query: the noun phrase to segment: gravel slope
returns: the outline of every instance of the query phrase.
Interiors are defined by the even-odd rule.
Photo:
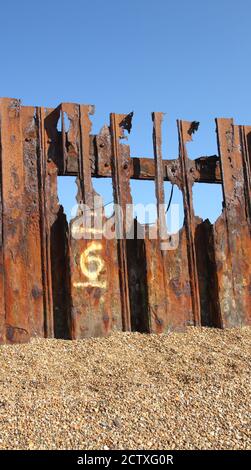
[[[227,330],[188,328],[186,332],[159,336],[151,335],[117,333],[107,338],[72,341],[35,339],[29,345],[0,346],[0,449],[7,449],[170,449],[251,449],[250,401],[251,353],[251,328]]]

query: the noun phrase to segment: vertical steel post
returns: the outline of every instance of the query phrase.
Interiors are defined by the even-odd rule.
[[[181,171],[182,184],[182,188],[184,207],[185,223],[187,239],[188,258],[189,264],[190,280],[192,300],[194,323],[196,325],[201,325],[201,313],[200,302],[199,285],[196,259],[195,236],[195,220],[192,197],[192,191],[193,179],[189,170],[187,150],[186,149],[186,143],[192,140],[192,135],[195,130],[197,130],[199,123],[178,120],[177,123],[178,127],[179,145],[179,155]]]
[[[127,255],[126,238],[127,234],[126,221],[126,205],[132,202],[130,191],[130,168],[129,161],[123,158],[120,139],[123,135],[123,123],[125,123],[128,116],[111,113],[110,118],[111,143],[112,149],[112,170],[114,197],[114,202],[118,205],[120,209],[117,213],[116,222],[119,235],[119,239],[117,240],[118,248],[118,254],[122,310],[122,320],[123,330],[127,331],[131,331],[131,323],[130,302],[128,276]]]

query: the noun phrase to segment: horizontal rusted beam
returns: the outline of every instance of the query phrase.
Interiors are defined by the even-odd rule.
[[[45,125],[49,139],[48,158],[54,161],[58,169],[58,175],[78,176],[80,171],[79,164],[81,157],[80,144],[82,131],[80,105],[69,103],[63,103],[53,110],[49,110]],[[112,177],[112,146],[109,126],[104,125],[99,134],[89,136],[89,158],[92,176],[97,177]],[[193,160],[188,159],[188,169],[194,182],[209,183],[222,183],[219,157],[216,155],[211,156],[201,156]],[[155,163],[153,158],[135,156],[130,158],[129,167],[130,178],[138,180],[155,180]],[[163,180],[178,184],[182,184],[182,177],[179,159],[162,159],[163,171]],[[70,124],[68,130],[66,130],[65,121],[67,117]],[[62,124],[61,131],[57,129],[60,117]],[[93,113],[93,107],[89,105],[85,106]]]
[[[207,183],[221,183],[221,176],[220,165],[218,156],[203,156],[193,160],[189,160],[189,170],[194,176],[194,182]],[[133,157],[131,160],[131,179],[155,180],[155,167],[154,162],[151,158],[137,157]],[[179,174],[179,165],[178,160],[174,159],[168,160],[163,159],[162,163],[163,165],[163,181],[175,181]]]
[[[219,158],[216,154],[212,156],[202,156],[193,160],[189,159],[189,167],[191,172],[194,176],[194,181],[200,183],[210,183],[221,184],[222,182]],[[131,157],[130,166],[130,178],[137,180],[155,180],[155,164],[153,159],[149,157]],[[109,159],[107,161],[105,166],[100,167],[97,162],[97,154],[94,148],[93,141],[96,136],[91,136],[90,158],[92,169],[92,176],[99,178],[100,177],[106,178],[112,176],[111,165]],[[173,181],[177,176],[179,169],[178,159],[163,159],[163,177],[164,181]],[[63,171],[59,164],[59,175],[74,176],[78,175],[78,161],[71,161],[70,170]]]

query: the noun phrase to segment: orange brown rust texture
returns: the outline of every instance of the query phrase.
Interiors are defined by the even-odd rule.
[[[251,324],[251,127],[235,125],[231,119],[216,119],[219,156],[200,156],[194,160],[189,159],[186,145],[198,127],[198,122],[178,121],[179,151],[178,159],[162,159],[162,126],[163,113],[153,113],[153,158],[131,157],[129,145],[123,141],[131,130],[133,114],[111,114],[109,125],[105,124],[98,135],[91,134],[91,115],[94,111],[94,106],[64,103],[54,109],[48,108],[22,106],[18,99],[2,98],[0,102],[0,343],[26,342],[33,336],[75,339],[90,336],[104,336],[115,330],[150,332],[158,333],[183,329],[187,325],[204,325],[223,328]],[[120,205],[124,217],[127,204],[132,203],[130,179],[154,180],[158,218],[154,226],[142,225],[131,217],[131,225],[125,223],[125,218],[119,214],[116,229],[120,235],[119,239],[109,239],[104,232],[93,225],[86,227],[84,203],[90,207],[91,221],[96,210],[93,201],[97,195],[91,182],[94,177],[112,177],[114,202]],[[194,214],[192,195],[193,184],[200,183],[221,183],[223,190],[223,212],[214,224],[202,220]],[[178,234],[168,234],[165,217],[160,210],[164,200],[164,181],[169,181],[183,192],[184,224]],[[79,205],[77,216],[68,224],[57,194],[57,176],[76,175],[78,187],[77,201]],[[112,218],[107,219],[101,204],[101,218],[114,230]],[[80,235],[87,232],[90,238],[84,240]],[[151,239],[152,230],[157,233],[157,239]],[[144,233],[145,237],[137,238],[136,233]]]
[[[4,317],[3,328],[1,335],[7,342],[24,342],[28,340],[30,336],[29,307],[30,293],[28,288],[27,255],[27,245],[28,241],[26,236],[27,222],[28,217],[24,182],[25,178],[22,135],[22,121],[20,104],[19,100],[13,100],[3,99],[0,101],[1,111],[1,183],[2,205],[2,239],[3,261],[3,288],[4,310],[1,315]]]

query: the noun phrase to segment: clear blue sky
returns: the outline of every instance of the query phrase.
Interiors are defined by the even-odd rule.
[[[201,121],[201,127],[189,149],[190,157],[217,153],[214,117],[234,117],[237,123],[251,124],[250,99],[251,0],[105,0],[45,0],[41,1],[19,0],[1,2],[0,54],[1,60],[0,95],[21,98],[24,105],[36,105],[55,106],[61,102],[91,103],[96,105],[96,113],[93,119],[93,130],[98,132],[103,123],[109,121],[109,112],[135,112],[134,124],[130,140],[132,156],[139,155],[152,156],[151,123],[150,111],[162,111],[166,113],[163,155],[169,158],[177,156],[176,118]],[[195,185],[195,213],[214,220],[220,209],[220,187],[213,192],[203,186]],[[131,182],[135,202],[154,202],[154,183]],[[63,185],[60,181],[60,196],[68,214],[74,201],[74,184],[68,179]],[[100,180],[95,187],[103,194],[106,203],[111,199],[111,186]],[[177,190],[173,202],[180,201]],[[166,191],[168,200],[170,187],[167,182]]]

